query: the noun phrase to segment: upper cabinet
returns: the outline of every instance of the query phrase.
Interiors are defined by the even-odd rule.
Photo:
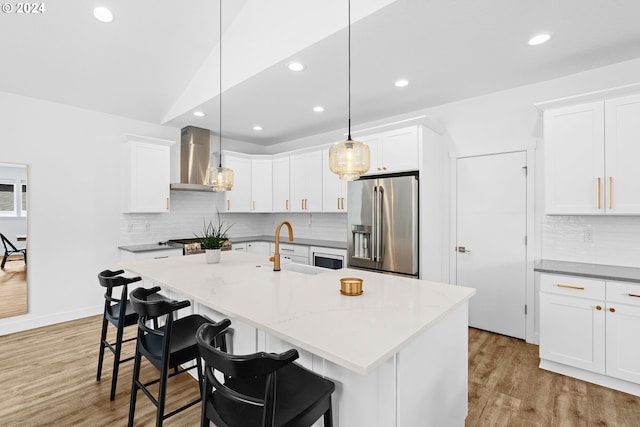
[[[170,148],[176,141],[165,140],[135,135],[126,135],[126,141],[122,146],[123,170],[123,197],[122,210],[126,213],[161,213],[170,211]]]
[[[402,128],[371,135],[366,135],[355,138],[368,144],[370,148],[371,157],[370,168],[368,174],[377,174],[415,170],[419,170],[419,142],[418,125]]]
[[[231,190],[224,193],[225,197],[223,206],[218,209],[222,212],[250,212],[252,205],[252,161],[250,156],[235,153],[223,152],[222,157],[222,163],[224,167],[232,169],[234,173],[234,184]]]
[[[324,150],[317,150],[309,152],[292,155],[290,157],[290,210],[293,212],[322,212],[322,192],[323,170],[322,154]]]
[[[273,159],[273,172],[272,201],[273,212],[290,212],[290,161],[289,156],[284,156],[282,157],[277,157]]]
[[[271,157],[255,157],[251,159],[251,193],[252,197],[251,208],[251,212],[273,212],[272,188],[273,180],[273,165]]]
[[[329,150],[328,148],[322,151],[323,168],[322,166],[323,177],[322,196],[323,194],[322,202],[323,212],[346,212],[347,202],[347,181],[343,180],[340,180],[337,174],[331,172],[329,165]]]
[[[640,94],[547,110],[544,113],[545,165],[546,183],[546,214],[640,214],[640,193],[636,187],[640,181],[640,169],[634,164],[640,153],[640,146],[637,142],[640,137]]]

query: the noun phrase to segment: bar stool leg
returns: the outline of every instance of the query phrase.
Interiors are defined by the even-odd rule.
[[[96,381],[100,381],[103,362],[104,357],[105,343],[107,332],[108,321],[103,313],[102,329],[100,343],[99,355],[98,366],[97,370]]]
[[[110,399],[112,402],[115,398],[119,367],[121,354],[122,343],[124,328],[121,324],[117,329],[116,347],[115,349],[114,360],[111,389]]]
[[[138,385],[140,370],[141,358],[141,354],[136,347],[136,351],[134,361],[134,367],[132,381],[128,422],[128,427],[133,427],[134,416],[135,412],[136,401]]]

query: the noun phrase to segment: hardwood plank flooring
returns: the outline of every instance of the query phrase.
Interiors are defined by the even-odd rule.
[[[4,318],[28,313],[27,312],[27,270],[23,260],[22,256],[14,255],[16,256],[10,256],[5,265],[4,269],[0,270],[0,318]]]
[[[101,382],[95,382],[101,315],[0,337],[0,426],[17,427],[56,426],[125,426],[127,422],[132,369],[132,362],[121,365],[116,398],[113,402],[109,401],[112,355],[106,351]],[[539,369],[538,347],[519,340],[474,329],[469,329],[469,410],[465,427],[507,427],[574,426],[631,427],[640,426],[640,398]],[[169,386],[169,405],[172,409],[198,395],[197,382],[188,375],[171,378]],[[155,407],[139,392],[135,426],[154,426]],[[200,406],[195,406],[167,420],[165,426],[199,426]],[[150,364],[144,363],[142,374],[145,379],[156,378],[157,372]],[[133,342],[125,350],[126,355],[133,353]],[[135,328],[128,328],[128,336],[135,334]]]

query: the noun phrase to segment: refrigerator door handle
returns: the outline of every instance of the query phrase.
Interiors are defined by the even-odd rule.
[[[383,187],[379,185],[378,194],[377,222],[376,252],[377,250],[377,262],[382,262],[382,238],[383,234],[382,229],[383,219],[382,221],[383,215]]]
[[[372,190],[372,224],[370,244],[371,257],[372,261],[376,262],[377,250],[377,234],[376,236],[377,230],[377,186],[374,186]]]

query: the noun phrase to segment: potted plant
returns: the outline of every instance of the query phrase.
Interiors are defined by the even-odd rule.
[[[214,225],[213,220],[209,220],[208,225],[205,221],[201,235],[195,234],[195,235],[200,241],[202,248],[205,249],[205,255],[207,263],[218,263],[220,260],[220,255],[221,249],[227,239],[227,233],[231,226],[225,226],[218,213],[218,225]]]

